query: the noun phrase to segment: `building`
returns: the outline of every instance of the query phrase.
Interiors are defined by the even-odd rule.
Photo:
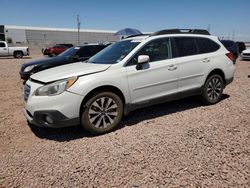
[[[0,40],[5,40],[10,42],[10,41],[14,44],[27,43],[33,45],[41,46],[45,46],[54,44],[59,43],[70,43],[76,45],[78,44],[78,34],[77,29],[63,28],[58,28],[36,27],[20,26],[4,25],[0,25]],[[79,34],[80,44],[88,43],[92,43],[109,42],[116,41],[120,38],[113,34],[117,31],[103,30],[99,30],[81,29]]]

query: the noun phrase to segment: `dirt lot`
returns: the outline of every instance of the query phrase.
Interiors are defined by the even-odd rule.
[[[18,72],[21,64],[32,59],[23,59],[1,58],[0,64],[0,187],[89,187],[250,187],[250,77],[250,61],[237,61],[236,73],[234,82],[226,88],[222,101],[214,106],[202,106],[196,97],[181,100],[147,108],[133,112],[125,118],[120,128],[116,131],[105,135],[93,137],[76,127],[60,129],[37,129],[30,130],[22,113],[23,102],[22,97],[22,82],[19,77]],[[33,59],[42,57],[38,55],[33,55]]]

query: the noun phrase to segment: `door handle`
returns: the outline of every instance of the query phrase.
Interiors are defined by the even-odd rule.
[[[3,50],[7,50],[7,48],[3,48]]]
[[[177,69],[177,66],[173,65],[169,65],[171,66],[168,66],[168,70],[172,71]]]
[[[206,63],[210,62],[210,59],[209,58],[205,58],[201,61],[204,63]]]

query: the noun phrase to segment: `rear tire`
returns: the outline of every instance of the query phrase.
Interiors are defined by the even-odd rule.
[[[207,105],[211,105],[216,103],[219,102],[222,96],[224,87],[224,83],[222,77],[220,75],[214,74],[215,75],[211,75],[206,81],[205,85],[204,85],[201,98],[203,103]]]
[[[14,52],[14,57],[17,58],[22,58],[23,57],[23,53],[20,51],[16,51],[18,52]]]
[[[99,92],[101,93],[96,93],[88,100],[84,106],[81,119],[81,126],[86,130],[95,135],[97,135],[107,133],[115,129],[119,124],[122,118],[123,114],[123,103],[119,96],[111,92]]]

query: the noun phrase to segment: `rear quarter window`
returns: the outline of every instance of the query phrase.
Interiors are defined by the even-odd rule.
[[[199,50],[199,53],[209,53],[217,51],[220,47],[220,45],[210,39],[204,38],[198,38],[196,39],[197,41],[198,46]]]

